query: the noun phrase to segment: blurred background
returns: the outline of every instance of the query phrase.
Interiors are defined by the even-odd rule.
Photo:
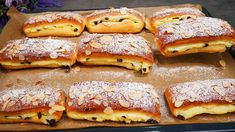
[[[193,3],[200,4],[208,10],[213,17],[217,17],[226,20],[234,27],[235,27],[235,0],[0,0],[0,32],[8,20],[7,14],[6,14],[10,6],[11,7],[16,7],[19,11],[27,13],[40,12],[47,11],[51,11],[82,10],[97,9],[101,9],[113,7],[137,7],[156,6],[169,5],[178,4]]]

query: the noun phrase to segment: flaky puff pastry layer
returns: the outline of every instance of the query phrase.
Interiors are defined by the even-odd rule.
[[[188,19],[205,16],[205,14],[199,9],[195,7],[177,7],[173,8],[167,8],[159,10],[155,12],[151,15],[146,18],[145,25],[146,28],[153,33],[157,31],[155,30],[160,26],[167,23],[172,22],[182,21]]]
[[[153,86],[149,84],[138,83],[132,82],[115,82],[115,83],[99,81],[86,81],[84,82],[76,83],[70,87],[68,95],[66,102],[66,112],[68,117],[74,119],[86,120],[93,121],[102,122],[107,120],[119,122],[124,122],[128,123],[135,122],[143,122],[156,123],[160,121],[160,108],[159,97]]]
[[[25,68],[42,67],[54,67],[69,66],[73,65],[76,61],[76,44],[70,41],[63,40],[49,39],[34,39],[24,38],[26,39],[13,40],[6,42],[5,46],[0,51],[0,63],[4,68],[9,69],[21,69]]]
[[[218,79],[216,80],[211,80],[199,81],[182,83],[173,85],[168,87],[165,91],[165,96],[169,106],[171,113],[176,117],[182,118],[184,119],[188,119],[200,114],[206,113],[207,114],[224,114],[232,112],[235,112],[235,79]]]
[[[69,12],[59,12],[55,13],[48,13],[31,17],[25,22],[23,26],[23,30],[27,37],[32,37],[51,36],[77,36],[81,34],[85,27],[85,20],[82,16],[77,13]]]
[[[153,54],[151,48],[151,46],[148,41],[146,41],[143,37],[135,35],[127,34],[86,34],[79,42],[77,58],[78,62],[88,65],[110,65],[126,67],[126,68],[136,70],[134,71],[139,71],[143,73],[147,73],[150,72],[150,68],[152,65],[154,60],[153,58]]]
[[[61,119],[63,112],[65,109],[64,105],[65,103],[65,95],[63,91],[59,90],[55,90],[48,87],[38,87],[34,88],[30,87],[27,88],[23,87],[25,88],[10,89],[4,90],[0,92],[0,123],[21,123],[19,122],[37,123],[46,124],[51,126],[55,126],[57,121]]]
[[[110,9],[98,11],[95,11],[95,12],[91,14],[86,16],[86,26],[89,32],[94,33],[134,33],[141,32],[141,31],[144,27],[144,16],[139,12],[135,10],[126,8],[127,7],[123,7],[119,9]]]
[[[155,40],[157,45],[160,50],[161,53],[165,56],[175,56],[179,55],[197,53],[202,52],[209,53],[222,52],[226,51],[226,48],[229,48],[235,44],[235,33],[233,27],[225,21],[217,18],[205,17],[197,17],[197,18],[178,22],[168,23],[163,25],[158,28],[156,32],[156,36]]]

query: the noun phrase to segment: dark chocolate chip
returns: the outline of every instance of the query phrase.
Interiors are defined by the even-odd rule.
[[[135,64],[131,63],[133,67],[135,66],[133,65]]]
[[[102,20],[101,19],[99,23],[102,23],[104,21]]]
[[[144,73],[148,70],[146,68],[142,68],[143,73]]]
[[[35,29],[38,31],[40,31],[40,29]]]
[[[30,117],[25,117],[24,120],[30,120],[32,118]]]
[[[179,19],[179,17],[175,17],[172,19]]]
[[[124,18],[122,18],[118,20],[120,21],[118,22],[122,22],[124,19]]]
[[[31,64],[31,62],[27,61],[24,61],[19,63],[23,64]]]
[[[6,118],[8,118],[8,116],[3,116]]]
[[[124,60],[122,59],[117,59],[117,62],[122,62]]]
[[[17,116],[21,119],[23,119],[21,115],[19,115]]]
[[[178,115],[177,118],[182,120],[186,120],[185,119],[182,115]]]
[[[172,53],[176,53],[178,51],[175,50],[173,51],[172,52]]]
[[[205,47],[209,46],[209,44],[205,43],[203,47]]]
[[[156,120],[152,119],[148,119],[147,122],[148,123],[154,124],[158,123]]]
[[[105,17],[105,20],[109,20],[109,18],[107,17]]]
[[[123,116],[121,117],[126,119],[126,116]]]
[[[182,21],[184,19],[182,18],[178,20]]]
[[[56,120],[55,119],[51,119],[51,120],[46,119],[46,120],[51,127],[56,126]]]
[[[38,119],[41,119],[42,115],[42,113],[40,112],[37,113]]]
[[[94,120],[98,119],[96,117],[92,117],[92,120],[96,121]]]
[[[90,58],[86,58],[86,61],[89,61]]]
[[[97,25],[99,23],[96,21],[94,21],[94,24]]]
[[[187,19],[190,19],[192,17],[188,16]]]
[[[75,27],[74,32],[77,32],[79,30],[76,28]]]

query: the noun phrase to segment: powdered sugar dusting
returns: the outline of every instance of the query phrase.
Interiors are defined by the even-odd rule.
[[[23,62],[26,61],[30,61],[30,59],[35,58],[39,59],[43,57],[48,57],[52,59],[55,59],[59,57],[69,58],[71,53],[76,53],[76,46],[73,42],[64,40],[48,39],[34,39],[24,38],[26,39],[12,40],[7,42],[5,47],[0,51],[0,55],[1,53],[4,59],[5,58],[13,60],[19,60]]]
[[[203,102],[205,103],[213,101],[226,101],[229,103],[235,101],[235,79],[219,79],[215,80],[212,80],[198,81],[182,83],[173,85],[174,86],[170,86],[170,90],[172,93],[172,100],[174,97],[173,103],[182,102]]]
[[[86,16],[87,18],[90,17],[98,15],[105,14],[113,12],[117,12],[121,14],[119,15],[123,15],[132,14],[133,13],[138,15],[144,19],[144,15],[138,11],[134,10],[135,9],[131,9],[124,7],[122,7],[118,9],[110,9],[102,10],[98,10],[93,13]]]
[[[199,9],[191,7],[183,7],[181,8],[170,8],[162,9],[158,11],[157,11],[154,13],[153,14],[151,17],[163,17],[173,14],[189,14],[197,16],[205,16],[203,12],[202,13]]]
[[[162,25],[157,29],[158,31],[157,35],[156,37],[162,41],[163,41],[163,44],[168,44],[176,41],[179,40],[190,38],[201,37],[210,37],[226,35],[232,35],[234,32],[233,28],[225,21],[217,18],[203,17],[198,17],[194,19],[190,19],[182,21],[169,23]]]
[[[58,103],[61,95],[60,91],[52,89],[48,87],[39,88],[25,87],[26,88],[12,89],[8,89],[0,92],[0,111],[9,112],[18,111],[26,109],[36,108],[40,106],[48,106],[50,102],[51,103]]]
[[[140,36],[129,34],[88,34],[81,39],[79,46],[79,50],[82,50],[78,53],[83,53],[87,50],[91,51],[91,54],[95,52],[101,52],[118,55],[130,55],[142,57],[146,58],[147,57],[151,56],[152,59],[153,55],[153,52],[152,54],[151,46],[147,40]]]
[[[55,13],[48,13],[36,16],[31,17],[24,23],[27,24],[31,24],[44,21],[51,22],[56,21],[54,20],[65,19],[71,19],[75,20],[80,23],[82,23],[83,19],[83,18],[80,14],[71,12],[59,12]]]
[[[157,110],[156,108],[159,104],[159,97],[153,86],[149,84],[130,82],[115,82],[117,83],[98,81],[84,81],[86,82],[77,83],[72,86],[69,90],[69,97],[73,99],[78,99],[78,98],[83,100],[84,104],[90,103],[92,100],[96,100],[96,102],[100,102],[100,105],[104,105],[106,107],[112,107],[113,104],[117,103],[122,106],[124,107],[133,108],[139,108],[148,111]],[[75,102],[73,102],[73,106]],[[111,109],[115,109],[115,107]]]

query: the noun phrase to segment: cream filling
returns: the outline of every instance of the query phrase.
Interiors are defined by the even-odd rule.
[[[38,26],[30,28],[28,28],[24,31],[27,32],[33,32],[31,33],[39,32],[43,30],[57,30],[64,29],[68,29],[74,32],[80,32],[79,31],[79,27],[71,25],[72,24],[65,24],[67,25],[63,24],[52,24],[50,25],[46,25]],[[76,30],[77,28],[77,31]]]
[[[125,67],[129,69],[134,69],[136,71],[141,71],[143,73],[148,73],[150,71],[150,67],[153,65],[147,63],[133,60],[123,59],[107,58],[93,58],[87,57],[89,58],[80,58],[78,61],[82,63],[92,64],[107,65],[112,65],[121,66]]]
[[[110,23],[114,22],[119,23],[124,21],[128,21],[126,20],[131,21],[134,23],[138,23],[139,22],[135,19],[131,17],[127,17],[119,16],[121,17],[117,16],[113,16],[115,17],[105,17],[101,19],[94,20],[92,21],[92,25],[95,26],[99,24],[105,23],[109,23],[110,21]],[[107,18],[109,19],[104,19]]]
[[[0,62],[1,65],[4,66],[9,67],[7,66],[12,67],[18,67],[23,66],[38,67],[43,66],[47,67],[48,65],[48,67],[53,66],[51,67],[56,66],[71,66],[74,62],[73,63],[67,62],[63,62],[55,60],[50,60],[46,61],[36,61],[29,63],[31,64],[26,63],[22,64],[17,62],[4,61]]]
[[[155,20],[154,23],[155,28],[157,28],[162,25],[169,22],[175,22],[187,19],[189,18],[187,17],[194,18],[196,17],[193,15],[181,15],[181,16],[167,17],[159,20]]]
[[[193,49],[202,48],[206,46],[207,43],[209,47],[210,46],[219,45],[224,45],[229,48],[230,47],[235,44],[234,43],[233,41],[210,41],[212,42],[204,43],[190,43],[186,45],[177,46],[173,46],[167,47],[167,50],[170,52],[177,52],[175,51],[179,52],[183,52],[187,50]]]
[[[210,114],[224,114],[230,112],[234,112],[235,110],[235,105],[231,104],[229,105],[209,105],[195,106],[191,108],[184,110],[175,110],[175,115],[177,116],[181,115],[182,116],[186,119],[188,119],[196,115],[205,113]]]
[[[52,119],[56,120],[52,115],[44,114],[46,113],[41,113],[41,117],[38,116],[38,113],[25,113],[27,114],[22,114],[7,116],[0,116],[0,119],[4,119],[8,120],[6,119],[13,120],[26,120],[38,122],[41,122],[45,124],[49,124],[50,123],[46,120],[52,120]]]
[[[130,113],[116,112],[111,114],[107,114],[103,113],[102,114],[98,113],[88,114],[89,113],[84,114],[75,112],[70,111],[72,112],[67,112],[68,117],[75,119],[85,119],[91,121],[95,121],[100,122],[108,120],[114,121],[118,121],[123,122],[123,121],[127,123],[131,123],[131,121],[136,122],[147,122],[148,120],[155,119],[153,118],[141,113],[142,114],[136,113]]]

